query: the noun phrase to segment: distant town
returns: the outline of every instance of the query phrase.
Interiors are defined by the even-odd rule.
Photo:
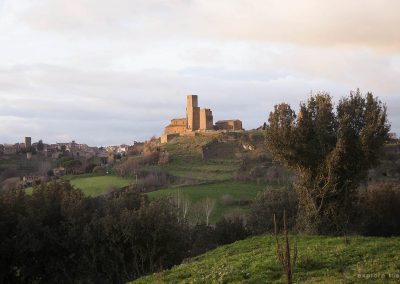
[[[32,143],[32,137],[25,137],[24,142],[18,142],[14,144],[0,144],[0,155],[9,155],[26,154],[27,160],[31,159],[33,154],[38,154],[50,158],[57,159],[61,156],[81,157],[88,158],[97,157],[107,159],[113,159],[114,155],[125,155],[131,149],[138,145],[143,145],[143,143],[135,141],[133,145],[129,145],[125,144],[101,147],[93,147],[86,144],[80,144],[75,141],[58,143],[52,144],[48,144],[40,140],[37,142]]]
[[[17,142],[13,144],[0,144],[0,158],[4,167],[2,174],[2,179],[8,178],[10,186],[16,186],[19,188],[24,188],[41,182],[53,176],[60,177],[69,174],[82,174],[91,172],[97,168],[102,172],[107,173],[107,167],[130,153],[134,153],[138,148],[143,146],[144,143],[135,141],[132,145],[123,144],[100,147],[77,143],[76,141],[47,144],[42,140],[32,143],[32,137],[24,137],[21,142]],[[2,185],[7,188],[7,185]]]

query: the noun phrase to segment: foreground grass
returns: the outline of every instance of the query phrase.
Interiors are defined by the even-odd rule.
[[[70,178],[70,183],[75,187],[81,189],[85,195],[94,197],[105,193],[109,190],[113,188],[120,188],[128,185],[132,182],[132,178],[124,178],[116,176],[109,175],[105,176],[87,176],[81,177],[77,176],[71,179]]]
[[[291,237],[298,242],[298,261],[294,271],[294,283],[400,283],[400,238],[350,237],[347,241],[342,237],[302,236]],[[256,237],[224,246],[192,259],[187,263],[174,267],[170,270],[138,279],[131,283],[286,283],[281,267],[277,264],[275,242],[272,236],[265,237]],[[382,278],[376,279],[370,279],[378,276]]]
[[[266,186],[253,183],[244,183],[233,181],[225,182],[208,184],[171,188],[160,190],[148,193],[150,198],[157,198],[166,197],[172,195],[178,191],[180,191],[190,199],[192,205],[195,203],[207,198],[214,199],[216,203],[214,210],[210,218],[210,222],[214,223],[220,219],[224,215],[236,210],[245,211],[249,206],[231,205],[224,204],[221,198],[225,195],[230,195],[235,201],[246,200],[253,200],[260,191],[264,190]]]

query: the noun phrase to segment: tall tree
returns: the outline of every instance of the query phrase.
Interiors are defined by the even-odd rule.
[[[43,140],[40,139],[38,142],[37,146],[37,150],[40,152],[44,150],[44,145]]]
[[[290,105],[283,103],[275,106],[274,111],[270,113],[268,125],[266,129],[266,145],[276,159],[295,172],[297,176],[295,187],[299,197],[299,223],[304,231],[318,233],[338,232],[345,229],[348,223],[355,198],[355,192],[361,180],[366,178],[368,169],[377,165],[383,145],[388,139],[388,134],[390,126],[387,120],[386,106],[369,92],[365,97],[357,90],[339,101],[335,113],[330,94],[323,93],[311,96],[307,102],[301,103],[298,115],[291,109]]]

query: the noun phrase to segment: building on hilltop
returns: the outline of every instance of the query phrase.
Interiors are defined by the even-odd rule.
[[[203,131],[210,130],[214,130],[213,123],[213,119],[212,110],[205,108],[201,109],[198,105],[198,95],[188,95],[187,97],[186,118],[186,131],[196,131],[200,130]]]
[[[165,127],[164,133],[161,137],[161,143],[165,143],[175,137],[183,135],[196,135],[204,134],[202,135],[210,134],[208,135],[218,134],[218,131],[238,131],[243,130],[241,120],[228,120],[218,121],[214,127],[213,118],[213,114],[210,108],[200,108],[198,105],[198,95],[188,95],[186,103],[186,118],[174,118],[169,125]]]
[[[234,119],[236,120],[221,120],[216,122],[215,125],[216,129],[218,130],[222,130],[233,131],[242,130],[242,123],[240,120]]]
[[[172,119],[170,124],[165,128],[165,133],[181,133],[186,131],[187,127],[187,119],[185,118],[175,118],[177,119]]]

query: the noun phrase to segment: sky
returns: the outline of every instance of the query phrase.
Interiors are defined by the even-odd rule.
[[[144,141],[154,135],[159,136],[172,118],[185,116],[186,94],[199,95],[199,106],[213,109],[214,121],[225,119],[241,119],[246,129],[256,128],[265,122],[274,105],[283,102],[290,103],[294,109],[312,93],[329,92],[336,101],[358,87],[363,93],[371,92],[387,105],[392,131],[400,134],[400,0],[342,0],[332,1],[310,0],[115,0],[0,0],[0,143],[22,142],[24,136],[31,136],[33,141],[43,140],[48,143],[72,141],[100,146]]]

